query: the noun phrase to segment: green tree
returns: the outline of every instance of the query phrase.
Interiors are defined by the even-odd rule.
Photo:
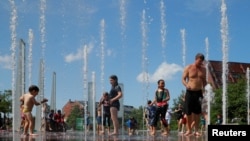
[[[12,91],[10,90],[4,90],[3,94],[1,91],[0,94],[0,112],[1,112],[5,115],[11,113],[12,111]]]
[[[82,118],[83,116],[82,110],[78,107],[80,106],[74,106],[71,112],[71,113],[68,118],[67,121],[66,120],[68,126],[74,129],[76,129],[76,119],[78,118]]]
[[[124,114],[124,122],[128,121],[130,117],[134,117],[136,120],[138,124],[138,129],[143,129],[144,120],[143,117],[143,108],[145,107],[141,106],[137,109],[138,108],[136,108],[131,111],[131,113]]]
[[[227,92],[226,97],[227,95],[226,106],[226,111],[227,115],[226,119],[227,119],[226,123],[230,123],[232,119],[236,117],[242,119],[241,122],[241,124],[246,124],[247,119],[247,107],[246,88],[246,81],[245,79],[241,79],[236,83],[228,84],[227,88]],[[218,114],[222,114],[222,90],[221,88],[216,90],[215,91],[215,95],[214,100],[211,105],[211,123],[215,123],[216,121],[216,115]]]
[[[175,99],[173,99],[173,105],[170,106],[171,110],[174,112],[176,109],[178,109],[178,105],[181,104],[183,107],[184,105],[184,100],[185,92],[186,91],[182,90],[180,95]],[[174,113],[173,112],[172,116],[171,120],[170,125],[171,130],[177,130],[178,128],[177,115]]]

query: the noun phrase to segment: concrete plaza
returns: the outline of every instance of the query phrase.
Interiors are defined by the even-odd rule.
[[[36,132],[37,136],[22,136],[21,133],[15,132],[1,131],[0,134],[0,140],[3,141],[207,141],[207,137],[205,133],[201,136],[197,137],[192,135],[190,136],[185,136],[176,132],[177,131],[172,131],[170,135],[166,136],[162,136],[159,132],[156,136],[151,136],[147,134],[147,132],[140,131],[135,135],[133,135],[129,136],[129,135],[125,133],[120,135],[113,136],[103,135],[97,135],[95,134],[96,133],[90,132],[86,134],[82,131],[77,131],[57,132]]]

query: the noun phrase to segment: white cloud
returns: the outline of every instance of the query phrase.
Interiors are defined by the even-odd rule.
[[[87,48],[88,54],[90,54],[94,46],[92,43],[87,44],[89,45],[85,45],[80,48],[78,48],[76,53],[71,53],[65,56],[64,58],[65,62],[69,63],[83,59],[83,54],[84,46],[88,47]]]
[[[142,82],[149,81],[147,82],[153,83],[158,81],[159,79],[170,80],[175,76],[175,74],[183,70],[183,69],[180,65],[174,64],[168,64],[165,62],[163,62],[155,71],[153,74],[146,74],[146,72],[144,72],[140,73],[137,77],[137,81]]]
[[[12,61],[11,56],[7,55],[3,55],[5,56],[0,56],[0,66],[3,68],[7,69],[11,69],[12,68],[11,63],[12,65],[11,61],[11,59]]]

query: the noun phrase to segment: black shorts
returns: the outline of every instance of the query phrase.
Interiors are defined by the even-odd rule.
[[[202,90],[196,91],[186,90],[185,101],[184,106],[184,110],[185,114],[190,115],[192,114],[190,113],[199,114],[201,113],[201,108],[202,94]]]
[[[113,102],[110,106],[111,107],[116,107],[119,112],[120,108],[120,102],[117,100]]]

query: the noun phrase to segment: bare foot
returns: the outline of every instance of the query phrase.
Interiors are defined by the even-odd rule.
[[[100,135],[103,135],[105,132],[104,131],[100,131]]]
[[[198,132],[195,132],[194,135],[198,137],[199,136],[200,136],[202,135]]]
[[[24,138],[29,136],[29,134],[27,133],[23,133],[21,136],[21,138]]]
[[[31,133],[28,135],[33,136],[38,136],[38,134]]]
[[[112,133],[110,133],[109,136],[118,135],[118,133],[114,132]]]
[[[167,136],[169,134],[166,132],[164,132],[160,135]]]
[[[188,132],[188,130],[184,135],[184,136],[188,136],[192,135],[192,132]]]
[[[151,136],[155,136],[155,132],[151,132],[150,134]]]

